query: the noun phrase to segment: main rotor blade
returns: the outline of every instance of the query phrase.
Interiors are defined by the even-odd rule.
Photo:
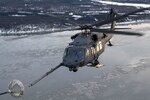
[[[80,28],[68,28],[66,29],[54,30],[48,31],[44,31],[34,32],[20,33],[6,33],[0,34],[0,36],[17,36],[30,35],[43,35],[53,33],[67,31],[71,31],[80,30]]]
[[[114,28],[114,30],[124,30],[131,29],[133,28]],[[109,30],[111,28],[103,28]]]
[[[112,23],[110,22],[115,21],[121,19],[122,19],[128,16],[136,13],[139,12],[146,10],[150,10],[150,8],[141,8],[143,9],[139,9],[128,13],[120,16],[117,16],[117,17],[106,20],[103,21],[92,25],[90,26],[96,26],[97,27],[107,24]]]
[[[113,28],[116,30],[128,29],[132,29],[130,28]],[[109,27],[109,29],[110,29],[110,28]]]
[[[50,74],[63,65],[61,62],[60,64],[46,73],[38,79],[31,83],[29,87],[33,86],[34,85],[44,78]]]
[[[122,35],[126,35],[139,36],[143,36],[143,34],[141,33],[133,32],[129,32],[125,31],[127,32],[123,31],[117,31],[104,29],[91,29],[91,31],[98,32],[106,33],[110,33]]]

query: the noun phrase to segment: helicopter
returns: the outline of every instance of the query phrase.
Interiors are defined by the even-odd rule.
[[[108,46],[112,46],[114,45],[110,41],[114,34],[126,35],[133,36],[143,36],[143,34],[141,33],[133,32],[115,31],[115,25],[117,20],[121,19],[133,14],[146,10],[150,10],[150,8],[144,8],[136,10],[120,16],[115,12],[113,8],[111,8],[109,13],[108,15],[108,19],[98,23],[90,25],[88,25],[80,26],[79,28],[67,29],[62,31],[82,30],[81,32],[71,36],[71,38],[73,41],[69,43],[69,44],[65,49],[63,57],[63,61],[59,65],[54,68],[53,68],[38,79],[32,82],[29,87],[30,87],[34,85],[42,79],[50,74],[62,66],[69,68],[69,71],[77,72],[80,66],[81,67],[86,66],[90,63],[92,67],[98,67],[103,66],[103,65],[99,63],[98,59],[100,55],[104,52],[106,43],[108,43]],[[111,23],[111,25],[109,29],[100,29],[99,27],[106,24],[108,24]],[[57,32],[59,32],[58,30]]]
[[[130,35],[142,36],[144,34],[138,33],[128,32],[114,31],[115,29],[115,25],[116,21],[114,20],[111,23],[110,29],[106,31],[107,30],[103,29],[93,28],[92,26],[100,26],[99,24],[95,25],[91,25],[91,26],[85,25],[81,27],[82,31],[81,33],[78,33],[70,37],[74,41],[68,44],[70,45],[65,49],[63,59],[62,65],[68,67],[69,69],[69,71],[77,72],[79,67],[82,67],[86,65],[91,64],[92,67],[96,67],[97,68],[101,66],[103,66],[103,64],[100,64],[98,60],[99,56],[104,52],[105,48],[105,44],[108,43],[108,46],[113,46],[113,45],[110,41],[113,36],[113,34],[115,34]],[[107,17],[113,19],[117,18],[118,13],[117,15],[116,11],[112,8],[111,8],[109,13]],[[97,32],[102,32],[102,34],[101,34]],[[123,18],[122,16],[121,18]],[[106,34],[107,33],[109,34]]]
[[[98,67],[102,65],[103,64],[100,64],[98,60],[99,56],[103,53],[105,49],[105,46],[108,42],[108,46],[113,46],[113,45],[110,40],[111,40],[114,34],[126,35],[133,36],[142,36],[143,34],[135,32],[120,31],[116,31],[115,28],[116,21],[127,17],[130,15],[146,10],[150,10],[150,8],[144,8],[138,9],[134,11],[127,13],[128,14],[119,15],[115,12],[113,8],[111,8],[107,19],[103,21],[90,25],[85,25],[74,28],[65,29],[61,30],[54,30],[52,33],[56,32],[69,31],[81,30],[81,32],[79,33],[74,34],[76,35],[71,36],[72,42],[70,42],[68,46],[65,49],[62,62],[57,66],[53,68],[38,79],[32,82],[29,87],[33,86],[34,85],[39,82],[39,81],[53,72],[62,66],[69,68],[69,71],[77,72],[80,66],[81,67],[86,66],[86,65],[91,64],[92,67]],[[1,36],[19,36],[21,35],[19,34],[1,34]],[[111,24],[110,27],[111,28],[101,28],[99,27],[107,24]],[[23,35],[41,35],[41,33],[33,33],[29,34],[23,33],[25,34],[20,34]],[[47,34],[51,33],[51,32],[47,33],[43,33],[45,34]]]

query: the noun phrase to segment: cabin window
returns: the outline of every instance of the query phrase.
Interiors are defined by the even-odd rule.
[[[102,43],[100,41],[99,44],[98,43],[99,46],[100,51],[102,48]]]
[[[96,51],[100,51],[100,45],[97,45],[96,47]]]
[[[95,48],[93,47],[91,47],[91,55],[95,53]]]
[[[92,48],[89,48],[88,53],[89,51],[89,56],[93,55],[92,54]]]
[[[90,54],[90,52],[87,48],[86,55],[87,56],[91,55]]]

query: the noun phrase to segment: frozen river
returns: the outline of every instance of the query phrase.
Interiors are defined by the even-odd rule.
[[[63,67],[59,69],[52,74],[47,77],[34,86],[28,89],[29,84],[36,79],[52,68],[58,65],[62,61],[63,51],[70,41],[71,42],[70,36],[76,33],[78,31],[72,32],[65,32],[57,33],[46,35],[39,36],[19,37],[0,37],[0,92],[7,90],[7,84],[14,79],[19,79],[24,83],[25,87],[25,91],[24,95],[20,98],[16,98],[6,95],[0,96],[0,100],[55,100],[149,100],[150,98],[150,62],[150,24],[146,23],[145,24],[133,25],[127,27],[132,27],[132,31],[142,32],[146,34],[141,37],[125,36],[115,35],[112,41],[114,45],[113,47],[106,47],[105,52],[99,57],[99,61],[106,66],[99,68],[92,68],[86,67],[80,68],[78,72],[74,73],[69,71],[67,68]]]

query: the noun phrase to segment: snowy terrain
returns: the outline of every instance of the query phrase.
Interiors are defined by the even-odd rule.
[[[25,32],[30,32],[28,31],[37,32],[37,31],[41,32],[41,30],[47,30],[54,27],[55,28],[62,28],[78,26],[82,25],[95,23],[99,21],[105,20],[107,18],[109,11],[111,7],[114,7],[118,14],[122,14],[127,13],[141,7],[150,7],[150,2],[147,0],[129,0],[131,1],[123,0],[108,1],[98,0],[72,0],[74,1],[66,0],[58,0],[54,1],[44,0],[24,0],[16,1],[18,0],[13,0],[14,4],[13,2],[12,4],[12,0],[1,0],[0,3],[0,23],[1,21],[0,28],[0,32],[3,31],[4,33],[15,32],[20,33],[20,31]],[[119,20],[122,22],[126,21],[131,22],[129,21],[148,20],[150,17],[150,12],[148,11],[144,11],[133,15],[123,20]]]
[[[31,0],[0,0],[0,34],[18,34],[39,33],[41,34],[46,33],[45,35],[29,36],[28,35],[22,36],[16,36],[4,37],[0,36],[0,92],[3,92],[7,90],[7,84],[14,79],[19,79],[25,84],[25,93],[20,100],[150,100],[150,82],[149,78],[150,74],[150,55],[149,51],[150,47],[150,11],[146,11],[135,14],[123,20],[119,20],[118,27],[133,28],[126,31],[132,31],[141,32],[146,35],[139,37],[115,35],[112,40],[114,47],[106,47],[105,52],[99,57],[99,61],[106,66],[99,68],[92,68],[86,67],[80,68],[77,73],[70,72],[67,68],[63,67],[44,79],[33,87],[29,88],[29,84],[36,79],[52,68],[58,65],[62,60],[63,52],[65,48],[71,40],[69,37],[80,31],[69,31],[46,34],[52,31],[67,28],[88,24],[96,23],[107,18],[110,7],[114,7],[119,14],[123,14],[141,7],[150,7],[150,1],[148,0],[100,0]],[[0,100],[17,100],[14,98],[9,95],[0,96]]]
[[[115,100],[121,100],[122,98],[125,100],[150,100],[149,92],[150,93],[149,83],[150,84],[149,78],[150,68],[150,55],[149,51],[150,47],[150,40],[149,42],[150,34],[150,23],[144,23],[142,24],[122,26],[123,27],[128,27],[133,28],[129,31],[135,31],[144,33],[145,35],[141,37],[134,37],[115,35],[112,41],[114,45],[113,47],[106,47],[106,51],[99,57],[99,61],[106,66],[99,68],[90,68],[86,67],[80,68],[77,73],[70,72],[67,68],[63,67],[59,69],[55,72],[40,82],[36,85],[28,89],[30,83],[61,62],[64,50],[70,41],[70,36],[76,33],[78,31],[72,32],[65,32],[57,33],[46,35],[39,36],[11,37],[0,37],[0,76],[0,91],[4,91],[7,90],[7,85],[10,81],[14,79],[18,79],[22,81],[25,85],[26,90],[24,95],[21,100],[79,100]],[[0,96],[0,100],[17,100],[14,98],[9,95]]]
[[[128,6],[136,7],[140,7],[145,8],[150,7],[150,4],[145,4],[139,3],[141,4],[137,3],[128,3],[116,2],[110,1],[96,0],[92,0],[90,1],[98,2],[104,4],[112,5],[121,6],[126,6],[130,7]]]

